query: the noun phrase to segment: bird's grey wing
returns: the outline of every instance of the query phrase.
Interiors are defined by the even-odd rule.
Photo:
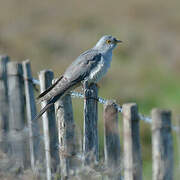
[[[101,54],[94,50],[89,50],[79,56],[72,64],[68,67],[63,76],[56,84],[52,85],[49,89],[49,91],[43,92],[39,99],[40,102],[45,100],[49,100],[54,97],[63,95],[66,91],[73,88],[87,77],[92,69],[96,66],[101,59]]]
[[[91,50],[89,51],[88,51],[79,56],[69,67],[66,71],[61,79],[59,79],[59,81],[54,84],[47,90],[40,95],[39,102],[46,100],[48,101],[47,105],[44,107],[34,119],[35,120],[36,120],[46,111],[62,96],[71,89],[75,87],[88,76],[91,70],[98,64],[102,57],[101,54],[96,51]]]
[[[36,99],[38,100],[39,99],[46,95],[49,91],[53,89],[63,77],[62,75],[59,79],[56,79],[58,80],[43,92],[40,94],[39,95]]]
[[[91,49],[90,49],[79,56],[67,69],[64,74],[64,76],[68,78],[71,81],[76,81],[80,80],[81,81],[85,79],[89,74],[92,69],[98,64],[102,57],[101,53],[98,52],[98,51]]]

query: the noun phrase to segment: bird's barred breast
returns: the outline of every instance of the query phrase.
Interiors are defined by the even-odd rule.
[[[87,81],[97,83],[98,81],[102,79],[102,78],[107,72],[110,67],[111,59],[111,58],[106,59],[102,58],[102,59],[95,68],[94,67],[91,71],[88,79],[90,79]]]

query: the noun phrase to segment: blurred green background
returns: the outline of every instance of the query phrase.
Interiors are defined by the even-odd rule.
[[[100,83],[99,96],[109,99],[115,99],[117,103],[122,104],[126,102],[136,102],[139,107],[139,111],[149,116],[152,108],[157,107],[173,110],[173,125],[179,116],[180,102],[180,48],[180,1],[176,0],[167,1],[161,0],[154,0],[150,1],[144,0],[123,1],[115,0],[99,0],[95,1],[79,0],[69,0],[65,1],[59,0],[45,0],[41,1],[33,0],[3,0],[0,6],[0,54],[6,54],[10,56],[12,60],[22,61],[30,58],[33,71],[33,75],[37,78],[37,72],[43,69],[52,69],[55,73],[56,77],[61,75],[69,64],[82,52],[92,47],[101,36],[106,34],[110,34],[125,42],[115,50],[111,67],[108,73]],[[151,126],[141,122],[141,134],[143,158],[143,171],[145,179],[151,179],[152,168],[151,167]],[[75,119],[82,128],[82,110],[83,104],[82,100],[73,100],[74,107]],[[99,109],[99,126],[101,154],[103,154],[103,131],[102,112],[103,108],[100,104]],[[176,139],[174,139],[175,149],[175,158],[176,162],[175,169],[175,178],[178,178],[177,161]]]

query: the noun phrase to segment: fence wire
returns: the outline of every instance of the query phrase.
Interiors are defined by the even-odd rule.
[[[140,120],[142,120],[147,123],[152,124],[152,118],[148,116],[142,115],[144,114],[139,113],[138,115]],[[73,98],[77,98],[84,99],[84,94],[79,92],[73,91],[71,91],[71,97]],[[110,100],[106,99],[102,98],[103,97],[98,97],[98,102],[101,104],[105,104]],[[118,105],[120,104],[115,103],[116,107],[118,111],[118,112],[122,113],[123,109],[122,110],[122,106]],[[40,83],[39,80],[37,80],[33,78],[32,81],[34,85],[38,85],[39,87]],[[172,126],[172,130],[178,132],[176,131],[180,131],[180,127],[176,126]]]
[[[29,137],[28,133],[29,131],[29,127],[25,127],[23,130],[24,134],[24,140],[31,138],[34,138],[39,137],[42,142],[44,140],[44,136],[38,133],[34,134],[33,136]],[[152,123],[152,118],[139,113],[138,115],[140,120],[142,120],[147,123],[150,124]],[[73,98],[77,98],[84,99],[84,94],[76,91],[71,91],[71,97]],[[41,85],[40,84],[39,80],[33,78],[29,80],[33,83],[33,84],[35,88],[36,89],[37,89],[36,85],[37,86]],[[97,97],[99,98],[97,99],[100,104],[106,104],[109,100],[110,99],[105,99],[101,97]],[[116,107],[118,111],[118,112],[122,113],[123,109],[121,108],[123,107],[116,103],[115,102]],[[180,127],[176,126],[172,126],[172,130],[176,132],[180,131]],[[31,122],[31,126],[34,128],[37,128],[37,124],[35,122]],[[55,147],[57,149],[59,148],[59,144],[56,144]],[[49,150],[45,150],[43,151],[47,151]],[[34,131],[37,132],[39,131]]]

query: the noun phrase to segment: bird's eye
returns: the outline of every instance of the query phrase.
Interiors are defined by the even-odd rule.
[[[111,43],[111,40],[107,40],[106,43],[109,44]]]

